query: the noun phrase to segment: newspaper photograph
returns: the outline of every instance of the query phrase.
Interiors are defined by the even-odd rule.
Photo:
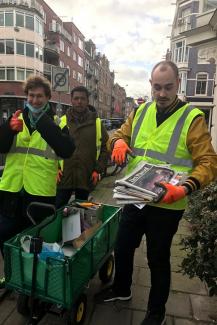
[[[125,185],[132,188],[146,193],[149,194],[154,197],[158,197],[162,192],[163,190],[164,189],[159,186],[155,184],[157,183],[164,182],[169,182],[172,178],[174,175],[174,171],[167,167],[161,165],[157,165],[149,164],[144,162],[140,162],[137,167],[132,173],[121,179],[116,181],[117,186],[118,185]]]
[[[185,173],[177,172],[173,170],[167,165],[156,165],[148,163],[141,161],[138,165],[133,172],[121,179],[116,181],[113,196],[116,200],[118,204],[137,203],[158,202],[165,193],[165,188],[158,185],[160,182],[164,182],[171,183],[175,185],[182,183],[184,176],[186,177]]]

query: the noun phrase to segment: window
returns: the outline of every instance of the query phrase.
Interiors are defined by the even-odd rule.
[[[16,15],[16,26],[23,27],[24,27],[24,14],[20,13],[17,12]]]
[[[185,96],[186,92],[187,77],[187,73],[185,72],[181,72],[180,75],[180,81],[178,93],[182,95],[184,94]]]
[[[0,80],[5,80],[5,68],[0,68]]]
[[[4,14],[2,11],[0,14],[0,26],[4,26]]]
[[[59,64],[61,68],[62,67],[63,69],[64,65],[64,62],[60,60]]]
[[[16,44],[16,53],[20,55],[25,55],[25,43],[20,41],[17,41]]]
[[[0,54],[5,54],[5,41],[4,40],[0,40]]]
[[[175,44],[174,57],[174,61],[177,63],[183,62],[187,62],[188,61],[188,57],[189,49],[185,44],[185,41],[180,41]]]
[[[26,56],[30,57],[34,57],[34,44],[30,43],[26,43]]]
[[[17,68],[17,80],[22,80],[20,81],[25,80],[25,69]]]
[[[6,12],[5,15],[5,26],[14,26],[13,13],[14,12]]]
[[[77,75],[77,81],[81,83],[82,83],[83,79],[83,78],[82,74],[78,72]]]
[[[204,4],[203,9],[204,13],[205,11],[209,11],[209,10],[217,8],[217,4],[216,0],[204,0]]]
[[[6,79],[9,80],[14,80],[15,79],[15,75],[14,68],[7,68],[6,71],[6,77],[7,75]]]
[[[79,37],[78,39],[78,46],[82,51],[83,49],[83,42]]]
[[[63,53],[64,51],[64,43],[61,39],[60,41],[60,49]]]
[[[6,40],[6,54],[14,54],[14,40]]]
[[[35,58],[39,59],[39,46],[37,45],[35,45]]]
[[[74,69],[73,71],[73,78],[76,79],[77,79],[77,73]]]
[[[73,60],[76,61],[77,61],[77,55],[75,51],[73,53]]]
[[[70,47],[67,47],[67,55],[70,56]]]
[[[26,15],[26,25],[25,23],[26,28],[34,31],[34,17],[32,16]]]
[[[206,95],[207,89],[207,73],[199,73],[197,74],[196,85],[196,89],[195,94],[198,95]]]
[[[82,68],[83,66],[83,58],[78,55],[78,63]]]
[[[30,69],[27,69],[26,72],[26,78],[30,77],[28,76],[34,73],[34,70]]]
[[[39,48],[39,57],[40,61],[43,61],[43,50],[40,46]]]

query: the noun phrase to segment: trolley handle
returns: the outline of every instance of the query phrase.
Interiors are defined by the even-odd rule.
[[[53,218],[52,218],[46,223],[40,226],[37,232],[37,235],[39,235],[42,229],[47,226],[47,225],[51,223],[56,219],[57,215],[55,206],[51,204],[39,202],[32,202],[28,205],[26,213],[28,217],[32,223],[33,225],[37,225],[37,223],[33,217],[32,216],[30,211],[32,207],[41,207],[43,208],[52,210],[53,214]]]

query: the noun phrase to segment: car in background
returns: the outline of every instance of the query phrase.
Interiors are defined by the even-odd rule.
[[[121,126],[124,122],[124,118],[120,118],[116,117],[118,118],[110,118],[110,121],[112,125],[112,129],[117,129],[121,127]]]
[[[101,119],[102,122],[107,130],[112,130],[113,129],[112,122],[108,119]]]

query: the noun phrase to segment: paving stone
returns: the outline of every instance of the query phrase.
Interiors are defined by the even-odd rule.
[[[183,248],[179,245],[172,245],[171,250],[171,255],[172,259],[174,257],[184,257],[186,256],[186,252],[182,249],[180,248]]]
[[[133,311],[132,320],[132,325],[140,325],[141,323],[145,317],[145,312],[143,311],[144,312],[138,311]]]
[[[179,272],[181,269],[181,264],[183,260],[183,257],[172,257],[171,260],[171,271],[174,272]]]
[[[188,293],[194,293],[203,295],[207,295],[206,287],[205,287],[204,283],[200,281],[200,279],[195,277],[191,279],[187,276],[179,273],[173,272],[172,273],[172,282],[171,280],[172,285],[171,287],[173,290]]]
[[[149,292],[150,288],[142,286],[136,285],[134,286],[132,286],[132,293],[133,297],[131,301],[129,303],[129,308],[131,308],[139,310],[146,310],[148,301]]]
[[[196,295],[190,295],[190,299],[192,304],[193,311],[193,315],[194,319],[198,320],[211,321],[215,321],[215,324],[217,324],[217,298],[215,297],[204,296]]]
[[[138,285],[150,287],[150,273],[149,269],[140,267],[138,273],[138,279],[136,284]]]
[[[169,298],[166,307],[166,311],[168,315],[176,317],[191,318],[192,318],[192,311],[190,298],[188,294],[177,292],[170,292]]]
[[[118,309],[115,304],[110,304],[108,305],[97,305],[92,316],[91,323],[90,321],[89,325],[112,325],[110,324],[117,325],[131,325],[132,313],[132,311],[128,309]]]

